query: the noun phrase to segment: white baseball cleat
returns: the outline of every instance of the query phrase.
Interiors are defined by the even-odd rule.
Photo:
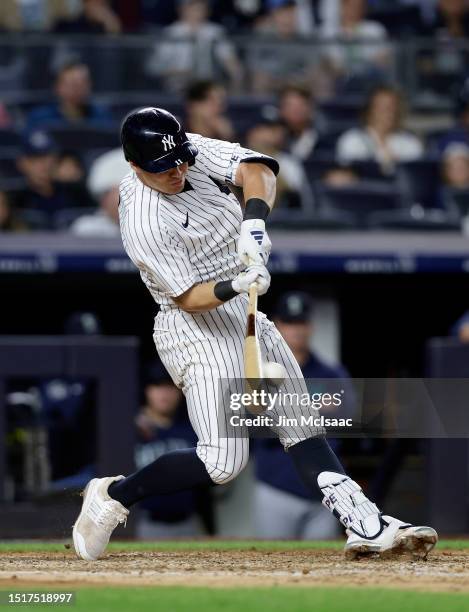
[[[414,526],[389,516],[383,515],[377,506],[366,497],[359,485],[344,474],[333,472],[321,472],[318,477],[318,484],[324,496],[322,502],[339,520],[345,527],[348,538],[345,548],[345,555],[347,559],[352,559],[362,556],[381,556],[386,557],[405,553],[410,554],[415,558],[426,558],[428,554],[434,547],[438,540],[437,532],[430,527],[422,526]]]
[[[437,532],[432,527],[410,525],[392,517],[384,515],[380,517],[381,528],[380,533],[372,538],[366,538],[350,529],[346,530],[348,537],[344,550],[346,559],[354,559],[367,556],[391,557],[408,554],[415,558],[425,559],[436,544],[438,540]]]
[[[87,485],[83,492],[83,502],[82,509],[73,528],[73,542],[77,556],[88,561],[96,560],[100,557],[106,548],[112,533],[118,524],[125,523],[129,512],[122,504],[108,495],[108,488],[112,482],[123,479],[122,474],[121,476],[92,479]]]

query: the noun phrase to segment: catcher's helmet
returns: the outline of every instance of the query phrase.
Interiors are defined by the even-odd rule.
[[[153,173],[159,173],[186,162],[193,163],[198,151],[197,147],[189,141],[179,121],[169,112],[161,108],[147,107],[132,111],[124,120],[121,129],[121,140],[126,160],[131,161],[144,170]]]

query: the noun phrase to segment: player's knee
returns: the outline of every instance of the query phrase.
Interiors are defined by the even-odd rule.
[[[222,468],[216,466],[214,470],[210,475],[213,481],[217,484],[225,484],[237,477],[246,466],[247,460],[240,463],[234,465],[228,469],[224,467]]]
[[[237,477],[246,466],[248,462],[249,454],[248,449],[237,449],[237,452],[225,452],[229,449],[214,447],[207,447],[207,452],[199,456],[204,462],[209,475],[215,484],[225,484]]]

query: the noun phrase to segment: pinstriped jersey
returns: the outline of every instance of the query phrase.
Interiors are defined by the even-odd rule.
[[[121,181],[119,212],[121,234],[125,250],[140,272],[141,278],[157,303],[164,307],[174,305],[172,298],[182,294],[195,284],[215,280],[227,280],[237,275],[244,268],[237,257],[237,244],[242,216],[242,211],[238,201],[226,185],[234,184],[236,172],[240,163],[247,160],[263,162],[276,172],[278,168],[277,162],[268,156],[244,148],[237,144],[211,139],[195,134],[188,134],[188,139],[197,146],[199,151],[194,163],[188,170],[183,192],[172,195],[164,194],[143,184],[132,171]]]

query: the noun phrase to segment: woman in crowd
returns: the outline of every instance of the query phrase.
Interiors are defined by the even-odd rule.
[[[367,101],[363,115],[363,126],[347,130],[338,140],[336,153],[338,160],[342,163],[364,160],[375,161],[381,166],[383,171],[388,173],[393,171],[396,163],[403,161],[409,161],[417,159],[423,155],[423,144],[415,135],[403,129],[404,117],[404,104],[400,93],[394,88],[387,86],[380,86],[373,91]]]

